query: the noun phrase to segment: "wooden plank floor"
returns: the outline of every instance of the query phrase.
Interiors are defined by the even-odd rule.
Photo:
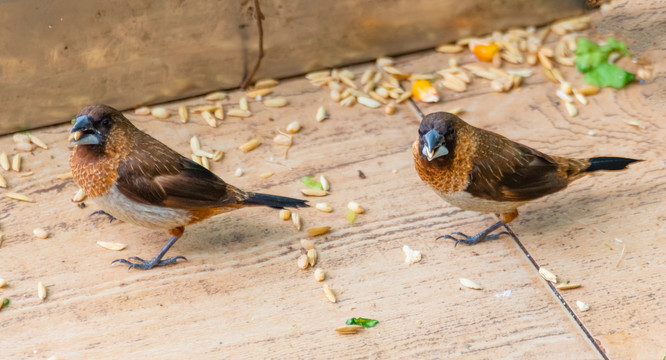
[[[90,201],[83,210],[69,200],[77,189],[71,180],[56,180],[57,175],[68,171],[67,124],[33,132],[51,146],[24,156],[24,168],[36,174],[22,179],[8,171],[9,191],[28,193],[37,203],[24,203],[0,197],[0,230],[5,240],[0,246],[0,276],[8,282],[0,294],[13,302],[0,312],[0,335],[3,359],[40,359],[55,356],[65,359],[107,359],[148,356],[161,359],[194,358],[490,358],[592,359],[600,356],[510,237],[469,247],[434,240],[437,235],[458,231],[473,233],[495,221],[492,217],[451,208],[420,182],[413,169],[410,147],[419,122],[405,105],[392,116],[359,106],[344,108],[329,101],[327,92],[315,88],[302,78],[282,82],[274,92],[289,99],[290,106],[273,110],[252,102],[253,116],[247,119],[227,118],[218,129],[209,128],[195,115],[188,124],[126,114],[136,125],[180,152],[189,155],[189,137],[198,135],[204,147],[226,151],[226,157],[211,168],[226,181],[248,190],[300,197],[300,176],[324,173],[332,184],[332,194],[324,199],[336,209],[330,215],[311,208],[299,211],[306,227],[330,224],[332,232],[315,240],[320,251],[319,263],[339,301],[329,304],[311,272],[296,268],[300,239],[306,236],[269,209],[246,209],[219,216],[190,228],[168,254],[186,256],[190,261],[145,272],[109,265],[114,258],[133,256],[151,257],[163,246],[168,234],[87,216],[98,208]],[[465,120],[553,154],[576,156],[618,155],[646,159],[625,172],[599,174],[579,180],[568,189],[525,206],[512,228],[536,261],[566,279],[583,283],[583,287],[561,293],[598,343],[614,359],[662,358],[666,344],[666,304],[663,300],[666,216],[666,129],[664,125],[664,36],[655,48],[644,49],[658,70],[654,80],[619,91],[603,90],[573,119],[555,104],[555,85],[535,74],[518,93],[496,94],[478,80],[460,97],[442,90],[445,102],[421,108],[427,112],[463,106]],[[630,39],[634,28],[656,20],[653,3],[637,2],[635,6],[622,5],[609,15],[595,20],[598,29],[619,26]],[[444,67],[449,56],[430,52],[399,58],[399,68],[423,73]],[[276,131],[297,119],[303,126],[286,161],[281,158],[284,149],[270,142]],[[332,331],[351,316],[375,317],[381,324],[353,336],[341,336]],[[368,209],[351,225],[344,219],[344,207],[353,199]],[[403,244],[422,251],[425,259],[414,265],[404,264]],[[129,244],[122,252],[107,251],[94,244],[97,240],[120,241]],[[236,148],[256,135],[264,141],[258,149],[244,154]],[[462,288],[457,278],[467,276],[485,287],[480,292]],[[319,124],[313,117],[320,104],[330,109],[331,118]],[[41,303],[35,288],[39,280],[48,286],[48,298]],[[11,136],[0,137],[0,151],[14,152]],[[31,236],[34,227],[46,228],[52,236],[44,240]],[[574,305],[577,299],[591,304],[591,310],[581,314]],[[626,120],[638,120],[645,129],[628,126]],[[234,177],[236,167],[244,168],[244,177]],[[263,180],[259,174],[273,170],[274,176]],[[358,74],[371,64],[351,68]],[[203,104],[202,99],[191,99],[187,105]],[[166,105],[174,113],[180,103]],[[233,93],[229,105],[242,95]]]

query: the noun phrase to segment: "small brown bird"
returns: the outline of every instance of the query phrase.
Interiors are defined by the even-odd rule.
[[[122,113],[106,105],[90,105],[80,111],[70,132],[74,147],[69,158],[75,183],[102,207],[104,212],[123,221],[150,228],[168,230],[173,237],[150,262],[134,256],[129,258],[137,262],[120,259],[113,261],[128,264],[130,268],[147,269],[172,263],[185,257],[179,256],[163,259],[167,251],[183,234],[185,226],[193,224],[215,215],[248,206],[261,205],[276,208],[308,206],[304,200],[244,191],[226,183],[213,173],[136,128]]]
[[[586,159],[575,159],[547,155],[529,147],[515,142],[495,133],[471,126],[455,115],[443,112],[428,114],[420,124],[418,139],[414,142],[412,148],[416,170],[421,179],[429,185],[447,202],[461,209],[498,214],[500,221],[472,237],[456,231],[459,238],[448,235],[438,236],[471,245],[487,239],[497,239],[503,232],[491,234],[496,229],[515,219],[518,215],[517,208],[527,202],[564,189],[571,182],[591,172],[602,170],[623,170],[629,164],[640,160],[616,157],[598,157]]]

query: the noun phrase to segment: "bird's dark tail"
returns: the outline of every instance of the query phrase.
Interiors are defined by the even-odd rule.
[[[266,206],[278,209],[281,209],[287,207],[297,208],[300,207],[308,207],[307,201],[299,199],[273,195],[258,193],[253,193],[250,197],[246,199],[243,203],[247,205],[257,205]]]
[[[583,172],[592,172],[600,170],[621,170],[626,169],[627,165],[639,161],[644,161],[640,160],[618,157],[596,157],[594,158],[590,158],[589,161],[590,165]]]

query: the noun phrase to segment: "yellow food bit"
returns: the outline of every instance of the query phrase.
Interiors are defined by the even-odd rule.
[[[494,43],[487,44],[481,43],[477,43],[472,46],[471,50],[478,59],[485,62],[491,62],[495,54],[499,52],[498,46]]]
[[[430,81],[426,80],[418,80],[413,83],[412,88],[412,94],[414,98],[420,101],[425,102],[429,102],[434,103],[439,101],[439,96],[435,88]]]

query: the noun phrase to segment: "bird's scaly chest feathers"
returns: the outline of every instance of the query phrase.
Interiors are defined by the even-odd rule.
[[[118,176],[118,169],[121,158],[127,155],[130,151],[133,136],[121,128],[114,128],[108,138],[107,142],[103,147],[99,147],[86,145],[76,145],[70,155],[70,165],[74,180],[79,187],[90,197],[98,197],[103,195],[108,192],[115,182]]]
[[[468,186],[468,175],[473,166],[473,155],[476,151],[477,145],[473,137],[468,134],[468,128],[462,127],[458,129],[458,135],[454,149],[450,149],[450,153],[443,157],[434,159],[430,161],[422,154],[422,150],[418,138],[413,144],[412,149],[416,170],[420,178],[438,192],[446,194],[462,191]]]

